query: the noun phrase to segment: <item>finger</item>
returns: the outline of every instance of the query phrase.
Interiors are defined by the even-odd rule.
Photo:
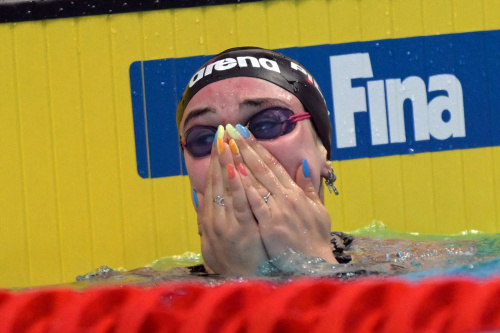
[[[266,188],[273,192],[277,193],[279,188],[283,186],[290,187],[293,181],[278,161],[263,147],[259,144],[246,128],[240,125],[237,125],[238,132],[228,124],[227,126],[228,132],[235,140],[240,148],[240,152],[247,167],[261,184]],[[260,154],[256,152],[254,148],[260,149]]]
[[[226,173],[224,173],[224,182],[227,184],[226,189],[228,200],[227,199],[228,204],[226,208],[227,216],[233,215],[240,225],[246,225],[248,224],[255,225],[256,222],[254,218],[246,196],[245,190],[240,177],[240,174],[237,169],[237,164],[241,159],[238,147],[235,141],[231,139],[228,145],[229,151],[225,150],[219,159],[222,169],[226,168]]]
[[[197,215],[198,234],[201,236],[203,235],[202,225],[202,221],[203,211],[205,206],[204,201],[204,195],[200,193],[197,193],[197,191],[193,189],[192,192],[192,198],[193,202]]]
[[[215,150],[215,146],[213,146],[210,158],[210,161],[206,177],[206,181],[205,186],[203,202],[204,204],[204,209],[198,211],[203,213],[202,216],[205,215],[211,215],[212,213],[212,200],[213,196],[212,181],[213,177],[212,176],[214,160],[214,157],[216,153]],[[199,219],[200,218],[200,214],[198,214]]]
[[[321,204],[321,200],[313,184],[310,176],[310,172],[308,163],[305,158],[302,163],[298,169],[296,175],[296,184],[301,188],[308,198],[312,200],[313,202]]]
[[[213,211],[212,228],[211,232],[215,233],[215,235],[221,235],[226,228],[226,208],[230,206],[226,202],[229,200],[224,182],[224,171],[221,166],[219,159],[219,156],[223,154],[226,149],[227,143],[226,145],[220,137],[216,141],[217,150],[211,156],[211,162],[212,166],[211,175],[212,203]]]
[[[263,196],[259,192],[252,184],[249,177],[249,169],[248,171],[242,163],[238,166],[241,177],[242,183],[245,190],[246,196],[252,212],[259,224],[264,222],[268,220],[272,217],[271,212],[269,205],[271,200],[273,200],[272,195],[268,197],[268,201],[267,203],[263,200]],[[270,192],[267,190],[266,194]]]
[[[229,142],[229,146],[233,155],[234,166],[236,167],[241,164],[243,163],[243,159],[240,153],[239,148],[235,139],[232,138]],[[267,192],[267,188],[266,188],[256,179],[252,173],[251,173],[247,175],[251,181],[252,184],[257,190],[260,193],[264,196]],[[230,128],[231,128],[235,129],[229,124],[225,127]]]
[[[214,161],[216,161],[216,149],[214,144],[211,155],[211,160],[208,168],[204,193],[197,193],[198,203],[197,212],[198,228],[201,238],[201,250],[204,262],[209,264],[210,268],[216,270],[220,269],[219,265],[219,261],[215,247],[217,243],[217,239],[214,237],[213,230],[214,229],[213,224],[214,218],[213,214],[214,210],[213,191],[212,183],[214,178],[212,174],[214,169]]]

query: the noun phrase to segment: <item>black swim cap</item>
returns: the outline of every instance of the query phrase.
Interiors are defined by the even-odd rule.
[[[253,77],[266,80],[282,88],[296,96],[310,115],[316,131],[327,151],[327,158],[331,159],[331,125],[326,104],[318,85],[312,76],[297,62],[276,51],[252,47],[240,47],[226,50],[215,56],[201,67],[190,80],[177,107],[177,125],[179,129],[184,111],[191,98],[204,87],[214,82],[235,77]]]

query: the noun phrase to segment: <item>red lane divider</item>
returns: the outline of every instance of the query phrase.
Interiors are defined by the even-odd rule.
[[[132,286],[112,286],[92,288],[82,291],[61,288],[57,289],[42,289],[19,292],[0,290],[0,333],[92,332],[145,332],[244,332],[248,333],[305,332],[445,332],[450,333],[500,331],[500,279],[478,280],[461,278],[445,279],[435,279],[413,282],[391,279],[364,279],[346,282],[323,278],[308,278],[282,284],[260,281],[235,282],[214,286],[209,286],[196,282],[169,283],[161,286],[148,287]]]

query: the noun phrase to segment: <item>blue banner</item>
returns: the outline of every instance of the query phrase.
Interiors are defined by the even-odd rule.
[[[500,133],[494,129],[500,127],[500,79],[500,30],[479,32],[350,43],[281,49],[279,51],[302,64],[315,78],[321,88],[329,109],[332,126],[332,160],[341,160],[495,146],[500,145]],[[175,118],[176,106],[191,76],[212,56],[198,56],[133,62],[130,68],[130,75],[138,173],[143,179],[186,174],[178,138]]]

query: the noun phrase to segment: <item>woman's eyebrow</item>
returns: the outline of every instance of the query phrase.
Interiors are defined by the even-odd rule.
[[[184,126],[182,127],[186,128],[188,123],[193,119],[199,117],[208,113],[216,113],[216,111],[214,108],[210,107],[206,107],[206,108],[195,109],[190,112],[187,116],[184,122]]]
[[[241,108],[242,107],[261,107],[265,105],[277,105],[287,107],[289,107],[289,104],[282,100],[277,98],[255,98],[251,99],[247,99],[243,101],[239,104]]]

